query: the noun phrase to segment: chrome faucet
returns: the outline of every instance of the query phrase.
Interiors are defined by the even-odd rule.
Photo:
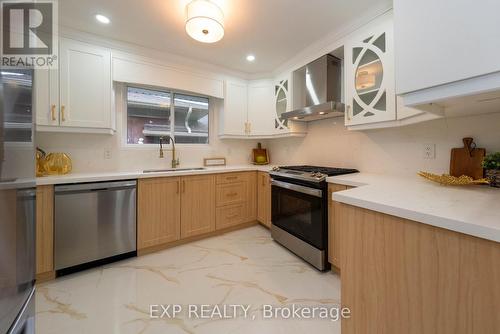
[[[176,159],[176,152],[174,139],[169,135],[165,136],[165,137],[169,138],[169,139],[172,144],[172,154],[171,167],[173,168],[177,168],[180,164],[179,158]],[[159,154],[159,158],[164,158],[164,156],[163,141],[164,137],[160,137],[159,140],[160,149]]]

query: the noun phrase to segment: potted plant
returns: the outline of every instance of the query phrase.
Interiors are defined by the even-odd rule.
[[[497,153],[492,153],[487,155],[484,159],[483,163],[483,167],[486,171],[486,176],[489,180],[490,181],[490,185],[494,187],[500,187],[500,152],[495,152]]]

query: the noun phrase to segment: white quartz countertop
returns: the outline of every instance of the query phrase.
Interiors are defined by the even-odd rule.
[[[33,188],[35,184],[35,180],[31,178],[31,179],[22,178],[20,179],[14,179],[0,180],[0,190],[16,189]]]
[[[399,217],[454,231],[494,241],[500,242],[500,189],[486,186],[470,186],[466,187],[448,186],[443,186],[416,176],[412,177],[394,177],[385,175],[362,173],[345,175],[327,178],[327,182],[357,187],[349,190],[333,193],[333,200],[343,203]]]
[[[35,180],[37,185],[51,185],[75,183],[95,182],[134,179],[173,176],[182,176],[231,172],[252,171],[269,171],[273,167],[269,165],[264,166],[248,165],[243,165],[241,166],[232,166],[208,167],[202,170],[173,171],[161,172],[145,173],[142,171],[132,171],[93,173],[72,173],[65,175],[39,177]],[[180,169],[185,168],[190,168],[188,167],[180,167]]]

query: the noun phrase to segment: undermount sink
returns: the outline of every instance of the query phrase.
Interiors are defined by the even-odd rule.
[[[143,173],[160,173],[164,172],[189,171],[205,170],[207,168],[202,167],[198,167],[196,168],[175,168],[157,169],[143,170]]]

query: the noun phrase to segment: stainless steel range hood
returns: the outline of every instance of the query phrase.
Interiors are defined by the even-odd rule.
[[[342,86],[342,61],[334,56],[328,54],[310,63],[294,72],[294,99],[299,104],[300,108],[289,112],[283,113],[280,118],[296,121],[309,121],[327,118],[340,117],[344,117],[345,105],[341,102]]]

